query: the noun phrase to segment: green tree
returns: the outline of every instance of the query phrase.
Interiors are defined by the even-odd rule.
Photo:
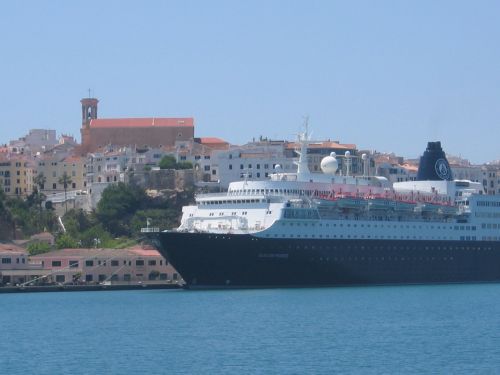
[[[37,185],[38,189],[38,191],[42,191],[46,182],[46,178],[43,173],[44,172],[40,172],[36,177],[35,175],[33,182]]]
[[[71,248],[77,248],[78,246],[77,241],[69,235],[67,234],[63,234],[56,238],[56,246],[58,249]]]
[[[86,213],[81,209],[70,209],[64,216],[63,220],[67,233],[74,238],[79,238],[82,233],[92,227],[98,224],[97,220],[94,215]]]
[[[58,182],[63,185],[64,189],[65,205],[65,215],[67,212],[67,191],[68,185],[72,183],[72,181],[71,176],[68,175],[66,171],[64,171],[63,175],[59,178]]]
[[[0,185],[0,238],[10,239],[12,233],[11,226],[11,217],[10,212],[8,208],[7,201],[7,197],[3,190],[3,186]]]
[[[174,157],[170,155],[166,155],[160,160],[159,165],[160,169],[175,169],[177,164],[175,157]]]
[[[132,218],[131,221],[131,228],[133,235],[137,236],[141,236],[141,228],[146,227],[146,223],[149,218],[151,227],[157,227],[163,229],[170,229],[179,226],[179,211],[175,209],[169,209],[149,208],[151,209],[138,210]]]
[[[120,183],[108,186],[103,192],[101,199],[97,206],[96,216],[105,229],[110,232],[113,236],[118,237],[123,235],[127,236],[131,234],[129,222],[135,211],[141,207],[148,199],[144,191],[137,187]]]
[[[184,170],[185,169],[193,169],[193,166],[191,162],[187,161],[185,161],[177,163],[176,169]]]
[[[7,217],[10,222],[12,234],[12,238],[16,240],[18,229],[26,233],[32,234],[36,231],[32,227],[28,225],[30,217],[28,204],[19,197],[7,199],[6,203],[7,213]]]
[[[113,238],[110,233],[103,228],[101,224],[96,224],[98,225],[93,226],[82,232],[79,238],[80,246],[89,248],[92,247],[101,247],[110,248],[114,247],[113,244]]]
[[[52,250],[51,246],[45,242],[33,242],[28,245],[27,249],[29,254],[33,256],[34,255],[40,254],[48,252]]]

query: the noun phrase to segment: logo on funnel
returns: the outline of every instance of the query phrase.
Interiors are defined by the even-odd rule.
[[[438,177],[444,180],[447,180],[451,178],[451,171],[449,166],[445,159],[440,158],[436,161],[435,166],[435,170]]]

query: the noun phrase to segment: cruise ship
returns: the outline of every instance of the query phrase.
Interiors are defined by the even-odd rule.
[[[180,226],[176,229],[153,233],[154,241],[160,251],[181,274],[188,288],[300,287],[314,286],[485,282],[500,282],[500,197],[485,195],[481,183],[463,180],[453,180],[450,166],[439,142],[430,142],[421,158],[416,180],[391,184],[385,177],[367,175],[368,158],[363,154],[364,174],[356,177],[350,172],[351,156],[347,151],[345,156],[346,171],[338,170],[338,156],[333,153],[321,160],[321,173],[311,173],[308,168],[307,153],[308,138],[306,132],[299,137],[300,147],[296,173],[284,173],[278,164],[268,180],[262,181],[241,180],[230,184],[227,192],[197,195],[195,204],[184,207]]]

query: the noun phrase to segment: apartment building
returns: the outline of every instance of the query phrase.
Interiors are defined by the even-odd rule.
[[[8,154],[8,155],[0,157],[0,189],[1,187],[7,196],[14,196],[25,197],[29,195],[33,192],[33,186],[34,170],[33,165],[26,157],[19,155],[12,155]]]

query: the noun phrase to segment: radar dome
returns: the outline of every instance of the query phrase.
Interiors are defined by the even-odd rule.
[[[337,155],[333,152],[328,156],[324,157],[321,161],[320,166],[323,173],[328,174],[335,174],[338,168],[338,162],[335,157]]]

